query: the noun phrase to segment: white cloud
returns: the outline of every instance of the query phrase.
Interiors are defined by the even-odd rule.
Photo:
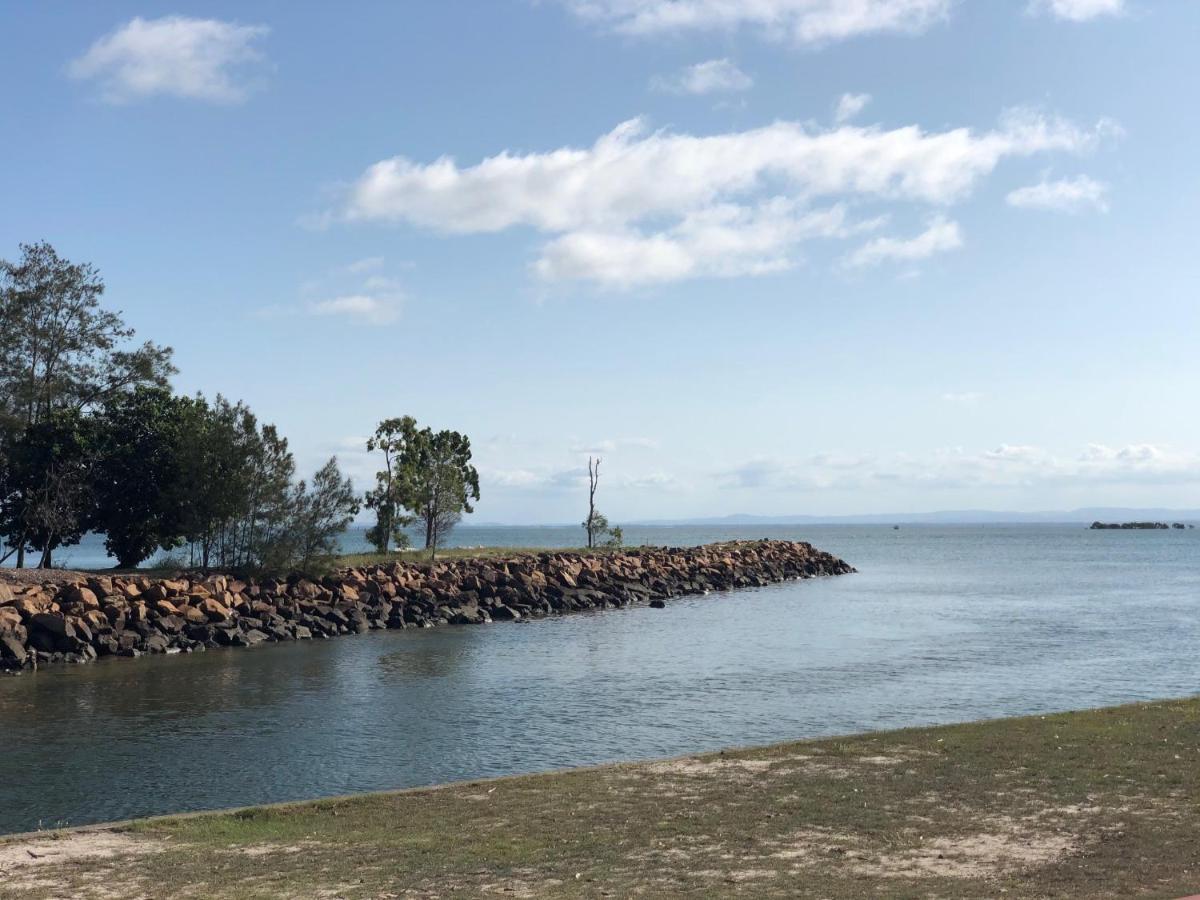
[[[1107,15],[1121,15],[1125,10],[1125,0],[1031,0],[1029,10],[1034,13],[1048,13],[1060,19],[1076,22],[1080,22]]]
[[[670,77],[656,76],[650,84],[656,89],[670,93],[700,95],[719,93],[730,93],[748,90],[753,84],[753,79],[727,58],[710,60],[690,66]]]
[[[247,69],[262,61],[262,56],[252,45],[270,31],[264,25],[242,25],[210,19],[169,16],[151,20],[136,17],[110,34],[96,41],[85,54],[71,63],[67,72],[74,78],[99,80],[104,99],[118,103],[159,95],[228,103],[244,100],[249,88],[242,79]]]
[[[388,324],[396,321],[400,313],[400,303],[397,298],[377,296],[366,294],[350,294],[310,303],[308,307],[309,314],[317,316],[333,316],[357,319],[373,324]]]
[[[358,274],[379,269],[384,265],[385,259],[381,256],[373,256],[357,260],[345,266],[345,271],[352,274]]]
[[[659,442],[653,438],[643,437],[629,437],[625,438],[613,438],[590,441],[575,441],[570,448],[570,453],[596,455],[615,452],[622,449],[636,449],[651,450],[659,448]]]
[[[663,232],[646,234],[634,230],[574,231],[547,244],[532,270],[545,281],[586,280],[614,287],[666,282],[695,277],[733,277],[782,271],[794,265],[792,249],[803,240],[842,237],[876,226],[879,220],[851,224],[843,207],[804,212],[786,198],[775,198],[754,208],[728,204],[713,206],[688,214],[679,224]]]
[[[857,94],[845,93],[840,97],[835,109],[835,123],[841,124],[856,118],[869,103],[872,99],[870,94]]]
[[[1089,208],[1104,212],[1108,210],[1108,186],[1082,174],[1076,178],[1042,182],[1014,190],[1007,195],[1007,203],[1013,207],[1066,212],[1079,212]]]
[[[695,31],[730,30],[745,26],[753,27],[772,38],[790,39],[800,43],[820,43],[883,32],[918,33],[947,18],[955,0],[562,0],[579,18],[629,34],[648,36]]]
[[[910,239],[901,239],[889,237],[880,237],[868,242],[844,258],[846,266],[858,268],[875,266],[887,262],[912,262],[926,259],[938,253],[958,249],[963,243],[960,229],[957,223],[938,216],[929,225],[925,231]]]
[[[988,451],[968,452],[956,447],[920,456],[897,454],[883,459],[868,455],[820,454],[796,461],[758,458],[718,473],[719,483],[726,488],[809,491],[814,490],[872,490],[902,486],[924,489],[979,488],[1001,489],[1102,484],[1200,484],[1200,454],[1146,444],[1137,444],[1116,448],[1092,443],[1076,454],[1059,454],[1034,446],[1005,444]]]
[[[946,206],[962,199],[1004,159],[1048,152],[1082,152],[1114,129],[1105,121],[1088,130],[1056,117],[1020,110],[1007,113],[995,129],[979,132],[964,128],[928,132],[915,125],[887,130],[845,124],[826,130],[786,120],[751,130],[703,136],[648,130],[641,118],[625,122],[587,147],[516,154],[505,152],[465,167],[446,156],[425,165],[400,156],[371,165],[351,188],[339,217],[349,221],[400,222],[447,233],[482,233],[527,225],[550,236],[533,270],[544,279],[582,278],[612,285],[773,272],[791,265],[796,244],[817,237],[848,237],[872,223],[851,223],[841,201],[911,202]],[[943,249],[956,227],[947,222],[930,237]],[[819,205],[830,198],[838,198],[832,207]]]

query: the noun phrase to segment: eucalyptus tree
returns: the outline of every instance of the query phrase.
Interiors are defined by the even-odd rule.
[[[407,546],[409,542],[405,528],[412,524],[414,518],[404,512],[404,488],[408,481],[405,465],[411,463],[411,448],[416,439],[417,431],[416,421],[411,415],[383,420],[366,444],[367,451],[383,453],[384,468],[376,472],[376,486],[365,494],[364,504],[375,512],[376,522],[367,531],[366,538],[380,553],[386,553],[393,542],[398,548]]]

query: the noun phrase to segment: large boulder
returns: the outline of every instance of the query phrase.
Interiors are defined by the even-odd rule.
[[[28,658],[28,652],[22,642],[17,639],[15,635],[9,634],[0,635],[0,662],[10,666],[24,666]]]

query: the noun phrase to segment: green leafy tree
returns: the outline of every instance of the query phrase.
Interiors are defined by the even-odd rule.
[[[417,433],[411,449],[412,464],[405,467],[405,506],[412,510],[424,527],[426,547],[434,557],[464,513],[474,512],[470,501],[478,501],[480,494],[477,470],[469,463],[472,457],[469,438],[457,432],[445,430],[435,433],[427,428]]]
[[[5,465],[11,467],[24,431],[59,414],[91,410],[117,394],[140,385],[164,385],[173,371],[170,349],[149,343],[130,346],[134,331],[125,324],[120,314],[100,307],[104,284],[91,264],[74,264],[59,256],[49,243],[21,244],[21,259],[16,262],[0,261],[0,444]],[[72,480],[62,481],[63,467],[58,467],[32,487],[26,471],[21,478],[0,478],[0,502],[5,508],[3,540],[16,551],[18,567],[24,564],[25,551],[34,545],[28,524],[46,515],[47,491],[57,494],[55,505],[83,498],[83,492],[66,486]],[[69,518],[83,520],[84,509],[71,511]],[[37,498],[25,491],[41,490]]]
[[[271,535],[281,529],[289,514],[290,492],[296,465],[285,440],[272,425],[260,425],[251,411],[242,403],[232,403],[219,395],[211,404],[198,396],[189,414],[181,454],[181,476],[176,485],[177,496],[186,503],[181,530],[188,545],[191,564],[201,568],[242,569],[256,567],[261,548]]]
[[[311,483],[299,482],[290,493],[287,514],[282,530],[264,535],[266,539],[260,547],[257,562],[262,568],[279,571],[290,570],[306,574],[318,574],[328,570],[339,548],[339,538],[359,510],[358,498],[350,479],[342,476],[334,456],[313,477]]]
[[[76,410],[60,410],[23,429],[18,438],[9,444],[5,479],[10,493],[0,504],[0,525],[6,534],[19,536],[18,553],[26,548],[41,551],[40,568],[52,567],[53,551],[61,546],[76,544],[92,526],[94,513],[93,470],[96,457],[94,422]]]
[[[105,534],[105,546],[121,568],[133,568],[160,548],[170,550],[182,545],[189,498],[179,492],[183,475],[183,461],[197,401],[173,395],[162,387],[140,387],[131,392],[118,394],[106,402],[99,420],[94,484],[96,511],[94,527]]]
[[[366,533],[367,540],[381,553],[386,553],[393,542],[399,548],[409,546],[408,534],[403,530],[414,522],[412,516],[405,514],[403,488],[406,483],[403,466],[408,458],[406,454],[416,438],[417,431],[415,418],[406,416],[384,420],[380,423],[373,436],[368,439],[366,446],[369,452],[382,452],[385,467],[376,473],[376,486],[365,494],[365,505],[375,512],[376,522]]]

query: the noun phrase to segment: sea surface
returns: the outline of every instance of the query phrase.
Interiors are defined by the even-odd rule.
[[[384,789],[843,733],[1087,707],[1200,693],[1200,531],[1090,531],[1081,526],[848,526],[628,528],[629,542],[684,545],[721,539],[767,537],[808,540],[858,566],[859,574],[676,600],[665,609],[613,610],[531,622],[380,633],[331,640],[53,668],[0,680],[0,832]],[[464,544],[562,546],[578,544],[578,529],[462,528],[457,539]]]

